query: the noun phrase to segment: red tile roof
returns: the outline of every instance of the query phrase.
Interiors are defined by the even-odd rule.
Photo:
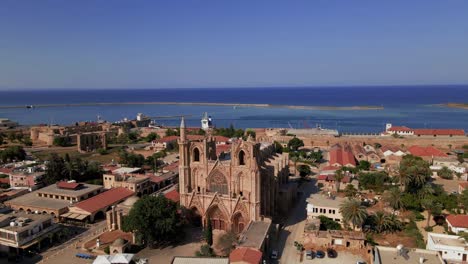
[[[327,170],[338,170],[339,168],[340,167],[332,166],[325,166],[327,167],[323,167],[322,170],[322,171]]]
[[[187,139],[190,140],[203,140],[205,137],[206,136],[200,135],[187,135]]]
[[[173,201],[177,203],[179,203],[180,199],[180,195],[178,191],[174,189],[174,190],[171,191],[164,194],[164,196],[168,199]]]
[[[220,136],[215,136],[215,142],[225,142],[225,143],[229,142],[229,138],[228,137]]]
[[[14,168],[0,168],[0,173],[5,174],[9,174],[13,172]]]
[[[162,137],[164,138],[154,140],[154,142],[159,143],[166,143],[170,142],[177,141],[177,139],[180,137],[178,136],[165,136],[167,137]]]
[[[5,184],[10,184],[10,180],[9,177],[5,177],[7,178],[0,178],[0,183]]]
[[[75,190],[82,185],[82,184],[74,182],[70,182],[60,181],[61,182],[57,182],[56,185],[58,188],[65,189]]]
[[[343,183],[349,183],[351,179],[349,176],[344,176],[342,180],[340,181]],[[327,175],[327,179],[325,180],[330,181],[335,181],[335,176],[333,175]]]
[[[422,157],[445,157],[448,155],[447,154],[431,146],[426,147],[416,146],[411,146],[408,150],[412,155]]]
[[[463,129],[414,129],[414,134],[417,135],[447,135],[445,136],[456,135],[461,136],[465,135],[465,133]]]
[[[413,130],[405,126],[392,126],[392,127],[387,130],[390,131],[411,131]]]
[[[239,247],[241,248],[237,248],[230,253],[229,258],[229,259],[231,263],[235,262],[239,262],[253,264],[260,264],[262,259],[262,252],[256,249],[243,247]]]
[[[178,170],[179,165],[179,161],[175,161],[177,162],[174,162],[163,167],[162,169],[168,171],[172,171],[177,172]]]
[[[385,151],[389,150],[394,153],[399,151],[403,151],[402,152],[404,151],[400,148],[396,146],[389,146],[385,145],[380,148],[382,152],[387,152]]]
[[[350,149],[347,147],[344,148],[338,145],[335,146],[330,149],[330,160],[329,162],[331,165],[338,164],[342,166],[345,166],[349,164],[356,166],[356,164],[354,156]]]
[[[459,184],[462,189],[468,189],[468,182],[462,182],[460,183]]]
[[[454,227],[468,228],[468,215],[448,215],[446,218],[447,222],[448,222]]]
[[[216,155],[218,156],[222,153],[224,152],[225,153],[229,152],[231,148],[231,145],[225,144],[223,145],[217,145],[216,148]]]
[[[328,176],[329,175],[319,175],[317,178],[317,180],[326,180]]]
[[[114,188],[99,194],[81,202],[74,205],[81,209],[90,213],[93,213],[98,211],[109,206],[119,202],[133,195],[134,192],[123,187]]]

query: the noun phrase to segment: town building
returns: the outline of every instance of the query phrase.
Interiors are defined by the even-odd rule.
[[[23,195],[5,202],[5,204],[18,211],[35,212],[48,213],[57,217],[58,216],[68,211],[68,206],[74,203],[82,201],[98,194],[102,191],[102,186],[84,183],[68,182],[58,182],[58,183],[50,185],[32,192]]]
[[[390,123],[387,122],[385,131],[380,134],[383,136],[393,135],[395,134],[401,136],[406,136],[427,137],[462,137],[466,135],[463,129],[414,129],[404,126],[394,126]]]
[[[107,149],[107,145],[106,132],[89,132],[85,133],[79,133],[75,136],[77,136],[77,147],[78,151],[82,153],[95,151],[96,150],[101,149],[105,150]]]
[[[401,245],[397,247],[393,247],[375,246],[373,252],[372,262],[370,263],[377,264],[436,264],[445,264],[445,262],[438,253],[430,250],[409,248],[406,248]]]
[[[356,165],[356,161],[351,148],[349,145],[341,146],[340,144],[336,144],[330,148],[329,155],[329,165],[339,167],[343,166],[350,167],[355,167]]]
[[[453,261],[460,262],[466,262],[468,259],[468,244],[462,237],[451,235],[432,233],[428,233],[426,249],[436,251],[441,255],[441,258],[449,262]]]
[[[323,194],[311,194],[307,201],[307,218],[310,219],[318,218],[318,216],[323,215],[343,225],[343,218],[340,212],[340,205],[347,199],[333,196],[330,194],[327,195]]]
[[[69,212],[68,212],[59,216],[68,220],[75,221],[86,221],[93,222],[97,219],[104,219],[107,211],[111,210],[113,206],[118,204],[130,197],[134,195],[134,192],[122,187],[110,189],[88,199],[77,203],[69,207]]]
[[[121,174],[117,173],[116,174],[114,170],[113,174],[103,174],[103,184],[105,189],[108,189],[122,187],[134,192],[138,195],[142,195],[149,194],[153,192],[153,185],[150,179],[150,177],[143,174],[133,174],[135,173],[127,174],[128,173]]]
[[[95,260],[94,259],[93,264],[128,264],[135,263],[135,255],[133,254],[125,254],[117,253],[119,254],[107,255],[101,255],[97,256]]]
[[[210,115],[209,117],[207,112],[205,112],[201,120],[201,129],[206,130],[204,131],[211,129],[213,126],[212,119]]]
[[[468,234],[468,215],[448,215],[446,218],[446,222],[449,230],[455,234],[459,234],[459,232],[467,232]]]
[[[231,264],[261,264],[262,260],[262,252],[256,249],[248,248],[244,247],[240,247],[235,249],[230,253],[229,258]]]
[[[359,144],[355,144],[352,146],[352,150],[356,160],[361,161],[367,161],[372,164],[381,162],[381,158],[373,147],[369,145],[362,146]]]
[[[289,172],[288,163],[288,153],[280,154],[276,153],[273,143],[258,143],[251,137],[246,141],[241,140],[232,144],[231,154],[222,159],[216,156],[216,144],[214,139],[210,134],[198,140],[189,140],[186,134],[184,118],[180,127],[179,152],[179,188],[181,205],[189,209],[194,217],[201,218],[204,224],[210,220],[214,229],[229,230],[239,233],[253,221],[259,221],[264,217],[273,217],[279,210],[279,200],[281,196],[281,186],[287,185]]]
[[[46,172],[33,172],[29,173],[25,172],[13,172],[9,174],[10,187],[15,188],[22,188],[20,187],[27,188],[33,190],[34,190],[40,187],[42,183],[42,179],[45,173]]]
[[[18,126],[18,123],[10,120],[6,118],[0,118],[0,130],[3,130],[15,128]]]
[[[334,230],[320,231],[318,227],[314,230],[310,230],[305,229],[303,236],[303,244],[305,248],[325,248],[332,247],[336,248],[357,249],[363,249],[367,247],[367,244],[364,233],[361,231],[354,231]]]
[[[453,172],[462,174],[466,172],[466,168],[459,162],[456,156],[449,156],[447,157],[434,157],[433,160],[433,164],[431,167],[432,170],[439,170],[443,168],[443,167],[447,167],[449,169]]]
[[[408,151],[411,155],[419,157],[431,163],[432,163],[433,159],[437,157],[447,157],[448,155],[438,149],[431,146],[421,147],[423,146],[412,146],[408,148]]]
[[[10,248],[25,249],[33,245],[43,237],[54,230],[58,227],[53,221],[52,216],[41,214],[28,214],[24,212],[17,213],[12,213],[0,215],[0,251],[9,252]]]

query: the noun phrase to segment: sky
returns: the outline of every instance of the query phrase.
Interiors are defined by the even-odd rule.
[[[237,0],[233,1],[206,0],[134,1],[95,1],[1,0],[0,5],[0,90],[36,89],[177,88],[232,87],[385,85],[440,84],[468,84],[468,1],[412,0],[377,1],[373,0],[345,1],[326,0],[266,1]]]

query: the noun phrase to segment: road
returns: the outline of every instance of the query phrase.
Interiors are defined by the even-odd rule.
[[[291,264],[295,263],[299,263],[300,256],[298,252],[294,246],[294,241],[300,241],[304,229],[305,221],[307,217],[306,210],[306,200],[310,195],[312,193],[317,191],[315,184],[315,179],[309,182],[305,182],[300,188],[300,190],[303,194],[298,198],[296,205],[285,222],[284,228],[280,231],[279,238],[273,248],[278,249],[280,257],[278,263]]]

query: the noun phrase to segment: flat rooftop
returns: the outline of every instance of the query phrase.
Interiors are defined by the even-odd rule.
[[[463,238],[458,237],[460,236],[450,235],[432,233],[428,233],[428,239],[432,240],[432,241],[435,245],[448,246],[459,247],[463,248],[467,247],[468,249],[468,245]]]
[[[228,258],[223,258],[205,257],[174,257],[173,261],[170,263],[175,264],[228,264],[230,263]]]
[[[257,221],[251,222],[247,229],[243,231],[239,240],[240,240],[239,244],[243,247],[249,247],[259,249],[261,248],[270,228],[272,222],[267,219],[263,221]]]
[[[103,186],[84,183],[80,183],[81,187],[75,190],[71,189],[58,188],[56,184],[49,185],[34,192],[32,192],[36,194],[39,193],[44,193],[56,195],[61,195],[72,196],[77,197],[100,189],[104,187]]]
[[[15,232],[21,232],[30,229],[31,227],[43,222],[49,219],[53,219],[51,215],[34,214],[28,214],[24,212],[17,213],[11,213],[0,216],[0,223],[2,223],[1,229],[7,230]],[[23,226],[16,225],[11,227],[10,222],[24,222]]]
[[[386,247],[376,246],[375,249],[376,253],[376,257],[378,257],[381,264],[405,264],[403,263],[420,264],[420,257],[424,258],[424,264],[441,264],[445,263],[440,257],[438,253],[439,252],[422,249],[412,249],[404,248],[406,254],[399,255],[397,249],[393,247]]]
[[[39,208],[45,208],[54,210],[58,210],[69,206],[69,201],[49,198],[39,197],[37,195],[37,191],[33,191],[35,192],[28,193],[21,196],[8,201],[5,203],[21,207],[22,206],[26,207]]]
[[[324,194],[316,193],[318,194],[311,194],[309,198],[308,197],[306,201],[314,206],[324,207],[328,207],[339,208],[342,203],[346,200],[345,198],[337,197],[329,197],[328,195]]]
[[[120,168],[113,170],[112,169],[112,174],[124,174],[133,173],[137,172],[141,170],[141,168],[136,168],[124,167],[120,167]]]

